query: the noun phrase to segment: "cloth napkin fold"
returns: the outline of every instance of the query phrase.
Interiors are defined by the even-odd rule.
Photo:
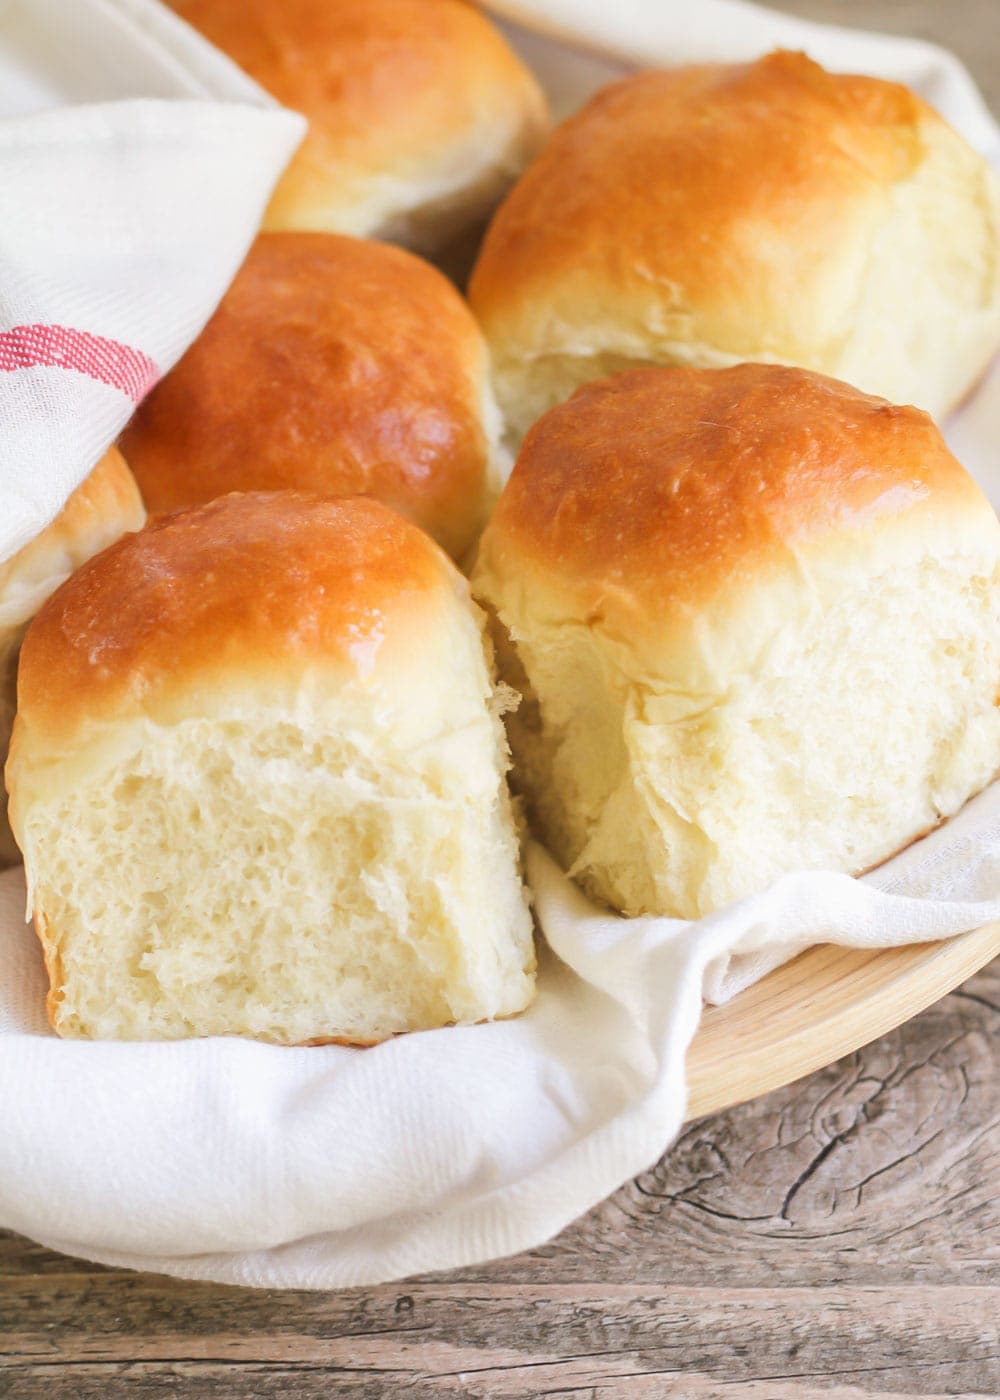
[[[4,24],[0,30],[0,563],[47,526],[129,418],[142,394],[175,362],[209,317],[252,241],[272,187],[305,131],[304,119],[280,108],[230,62],[153,0],[0,0]]]
[[[0,1223],[70,1254],[182,1276],[265,1286],[333,1288],[469,1264],[539,1244],[658,1157],[684,1121],[684,1057],[707,995],[721,1001],[802,947],[821,940],[871,948],[949,936],[1000,918],[1000,786],[994,786],[943,827],[863,881],[821,871],[796,875],[697,924],[665,919],[622,920],[592,908],[538,846],[529,851],[528,873],[545,939],[537,1002],[520,1019],[403,1037],[365,1052],[334,1046],[290,1050],[229,1038],[156,1045],[62,1042],[51,1035],[44,1015],[45,975],[36,939],[25,925],[23,872],[0,875]],[[300,134],[298,120],[265,105],[251,84],[148,0],[5,0],[20,23],[0,36],[0,98],[17,93],[20,115],[0,123],[0,468],[0,560],[47,522],[121,424],[151,376],[168,368],[207,317],[247,244],[273,179]],[[934,48],[806,25],[733,0],[620,0],[613,8],[588,0],[496,0],[495,8],[593,50],[587,55],[517,29],[510,30],[565,110],[627,63],[751,57],[777,45],[803,47],[827,65],[901,77],[918,87],[982,149],[1000,151],[1000,138],[962,68]],[[995,450],[1000,385],[994,377],[950,429],[953,441],[997,501]],[[51,340],[52,327],[72,330],[69,344]]]
[[[916,90],[949,119],[975,147],[991,157],[1000,157],[1000,130],[967,71],[954,55],[936,44],[914,38],[901,38],[827,24],[776,12],[743,0],[711,0],[688,5],[679,0],[528,0],[484,0],[496,16],[514,22],[533,35],[556,41],[562,50],[538,50],[532,55],[537,65],[557,69],[566,62],[565,44],[632,67],[671,66],[687,63],[748,61],[776,48],[801,49],[833,71],[868,73],[902,83]]]

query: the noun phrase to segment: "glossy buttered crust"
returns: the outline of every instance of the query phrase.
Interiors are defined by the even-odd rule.
[[[380,503],[364,499],[324,500],[300,492],[233,494],[197,509],[157,518],[138,534],[127,535],[75,573],[36,615],[22,646],[18,711],[10,769],[17,769],[19,749],[30,747],[35,758],[58,753],[84,726],[170,712],[173,702],[183,710],[203,679],[208,693],[231,678],[248,687],[258,678],[265,688],[318,667],[329,677],[373,676],[384,660],[391,667],[414,650],[415,638],[465,587],[458,573],[430,538]]]
[[[302,489],[322,494],[375,496],[414,520],[456,556],[467,548],[484,516],[488,492],[491,446],[483,414],[489,410],[486,353],[479,330],[461,297],[442,275],[416,256],[382,244],[329,234],[284,233],[260,235],[207,327],[179,363],[143,403],[122,440],[149,509],[158,512],[193,506],[231,491]]]
[[[772,238],[764,295],[791,293],[812,281],[817,259],[839,251],[855,229],[857,205],[912,171],[921,154],[917,125],[931,110],[906,88],[866,77],[834,77],[800,54],[778,53],[750,66],[707,65],[641,73],[605,88],[560,129],[508,199],[489,232],[469,290],[478,312],[492,321],[531,301],[534,288],[600,274],[610,287],[651,296],[660,271],[671,276],[680,313],[693,304],[706,318],[744,306],[749,317],[754,311],[744,280],[748,267],[757,268],[764,237]],[[598,311],[604,287],[593,281],[588,298]]]
[[[277,189],[264,224],[270,228],[303,228],[378,235],[386,219],[476,183],[498,164],[506,168],[507,183],[539,145],[547,127],[546,104],[536,79],[477,8],[457,0],[216,0],[168,0],[172,8],[232,58],[279,101],[309,118],[310,130]]]
[[[991,169],[927,104],[903,86],[870,77],[830,74],[802,54],[778,52],[750,65],[701,65],[641,73],[606,88],[559,128],[496,213],[468,288],[499,370],[501,407],[517,416],[517,403],[554,355],[581,366],[576,383],[634,362],[716,365],[754,359],[800,364],[934,410],[947,407],[981,370],[1000,339],[1000,203]],[[603,352],[623,357],[586,374],[587,357]]]
[[[956,550],[997,549],[997,518],[983,493],[951,454],[929,415],[911,407],[897,407],[821,375],[789,367],[749,364],[719,371],[664,367],[628,371],[585,386],[532,427],[481,543],[474,583],[489,602],[523,592],[534,610],[551,605],[554,615],[574,616],[653,660],[665,651],[683,660],[709,616],[734,627],[753,598],[745,641],[752,652],[752,631],[766,625],[770,597],[779,622],[784,589],[761,595],[760,586],[779,578],[801,591],[819,587],[828,568],[838,580],[877,572],[880,556],[890,563],[899,549],[925,549],[931,540]]]

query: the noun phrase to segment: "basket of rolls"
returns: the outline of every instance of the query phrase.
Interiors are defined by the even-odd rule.
[[[0,1225],[98,1261],[238,1284],[327,1288],[470,1264],[539,1244],[656,1159],[687,1119],[789,1082],[898,1024],[1000,952],[1000,482],[991,430],[1000,400],[1000,133],[956,60],[928,46],[808,25],[748,5],[726,35],[711,0],[689,25],[673,3],[621,15],[543,0],[479,9],[460,0],[85,0],[14,17],[0,130],[0,428],[0,864]]]

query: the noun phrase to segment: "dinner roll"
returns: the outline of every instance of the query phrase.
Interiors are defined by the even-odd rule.
[[[17,554],[0,564],[0,774],[5,763],[14,715],[18,652],[29,620],[43,603],[76,568],[127,531],[139,530],[145,518],[138,489],[120,453],[111,447],[71,497],[54,521]],[[20,859],[7,819],[7,793],[0,780],[0,868]]]
[[[376,496],[425,528],[453,555],[463,554],[477,533],[496,490],[496,442],[500,430],[482,337],[462,298],[439,272],[404,250],[336,235],[287,233],[260,236],[202,335],[141,406],[122,440],[149,509],[158,512],[196,505],[233,490],[309,489],[324,494]]]
[[[478,611],[461,576],[428,537],[378,502],[282,493],[231,495],[196,510],[157,519],[80,570],[38,613],[23,644],[15,725],[8,768],[12,823],[24,854],[30,899],[50,978],[49,1019],[63,1036],[138,1039],[237,1033],[287,1044],[333,1039],[370,1043],[400,1032],[508,1015],[523,1010],[533,993],[532,929],[519,875],[517,841],[504,779],[507,751]]]
[[[516,435],[581,383],[633,365],[654,363],[717,367],[748,360],[796,364],[837,376],[863,389],[943,415],[971,387],[1000,343],[1000,194],[991,167],[929,107],[906,88],[873,78],[831,75],[803,55],[780,52],[745,66],[710,65],[639,74],[607,88],[562,126],[497,213],[470,283],[470,298],[494,354],[499,399]]]
[[[264,221],[268,229],[304,229],[380,237],[435,254],[485,219],[544,138],[548,128],[547,106],[536,79],[477,9],[458,0],[184,0],[168,0],[172,8],[232,58],[282,103],[303,113],[311,123],[308,135],[277,187]]]
[[[805,370],[749,364],[721,370],[639,368],[587,386],[534,425],[481,544],[473,591],[494,612],[507,654],[503,666],[527,698],[509,723],[516,771],[545,842],[591,894],[627,913],[699,917],[800,867],[864,872],[952,813],[1000,769],[1000,523],[923,411],[897,407]]]

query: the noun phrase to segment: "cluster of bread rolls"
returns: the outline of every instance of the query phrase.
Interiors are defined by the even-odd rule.
[[[60,1035],[138,1038],[240,1033],[283,1043],[373,1043],[396,1033],[515,1014],[530,1002],[534,984],[533,930],[518,863],[523,818],[592,897],[624,913],[699,917],[799,867],[863,872],[952,813],[1000,771],[1000,522],[929,418],[959,401],[1000,344],[1000,199],[991,169],[924,102],[894,83],[828,74],[801,54],[635,75],[603,91],[551,135],[537,82],[486,20],[463,0],[170,1],[312,127],[275,193],[263,231],[204,333],[141,407],[121,442],[151,520],[120,457],[105,460],[51,528],[0,572],[0,665],[20,674],[6,784],[50,981],[49,1016]],[[469,282],[469,300],[403,243],[453,270],[514,180],[492,219]],[[523,442],[509,481],[504,446]]]

